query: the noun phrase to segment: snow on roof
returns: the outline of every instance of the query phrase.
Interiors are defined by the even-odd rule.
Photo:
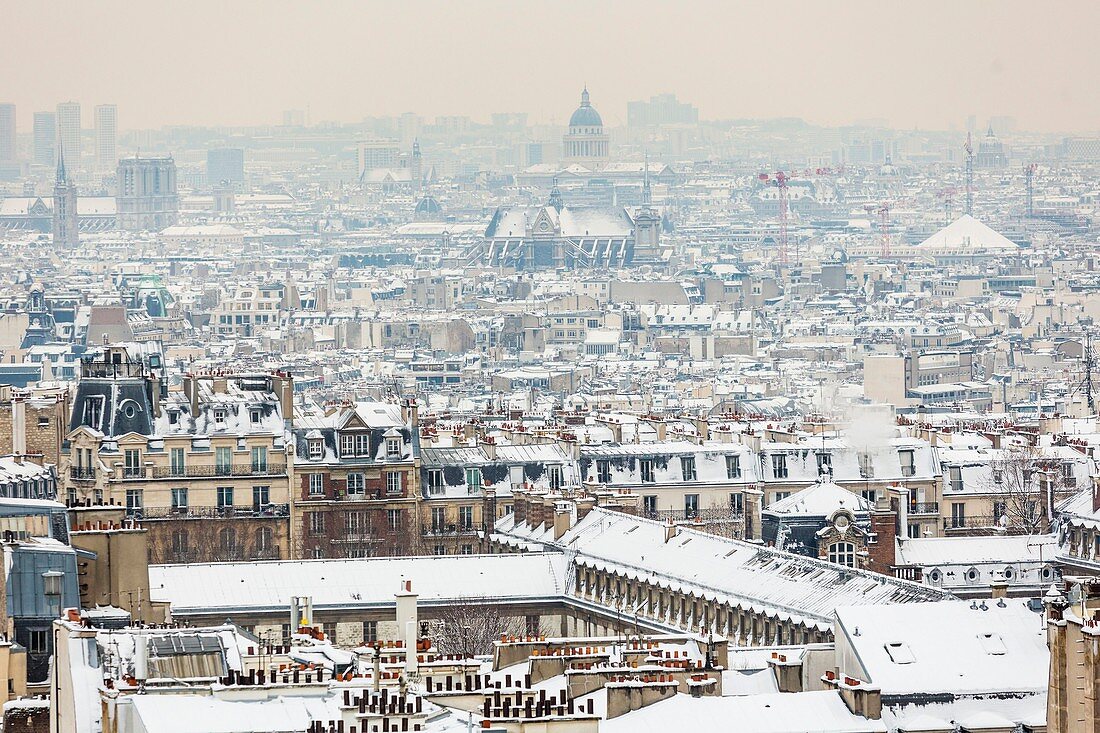
[[[693,698],[684,694],[678,694],[671,698],[600,723],[600,733],[660,733],[689,728],[695,733],[717,733],[740,729],[760,733],[865,733],[884,732],[888,729],[881,720],[873,720],[851,713],[836,691],[817,691],[793,694],[777,693],[738,696]]]
[[[339,717],[338,709],[328,705],[328,698],[284,695],[265,700],[224,700],[202,695],[133,695],[126,698],[134,707],[135,727],[148,733],[286,733],[309,730],[313,720],[330,720]]]
[[[840,508],[844,508],[856,513],[869,512],[873,506],[871,502],[859,495],[828,481],[814,484],[768,506],[765,512],[793,516],[828,516]]]
[[[841,607],[836,609],[838,658],[851,660],[863,668],[840,670],[845,674],[860,678],[879,687],[884,695],[932,694],[1037,693],[1045,691],[1048,683],[1049,655],[1044,627],[1039,616],[1018,599],[1006,600],[1003,606],[990,599],[981,602],[949,601],[934,603],[877,606]]]
[[[243,610],[255,612],[289,609],[292,596],[311,595],[316,610],[389,605],[402,580],[411,580],[422,604],[472,597],[504,600],[560,598],[564,591],[559,582],[565,577],[565,558],[559,554],[529,554],[518,555],[406,557],[397,562],[392,558],[221,563],[149,566],[151,594],[157,600],[170,602],[173,615],[192,614],[217,614]]]
[[[1016,252],[1020,249],[1018,245],[970,215],[963,215],[916,246],[923,249],[950,252],[961,252],[978,250]]]
[[[951,598],[950,594],[922,585],[803,556],[683,528],[666,544],[665,539],[666,526],[661,522],[596,508],[562,536],[557,545],[576,554],[575,562],[703,596],[825,629],[831,628],[835,607],[852,604],[919,603]],[[496,530],[505,535],[509,516],[497,523]]]
[[[984,536],[932,537],[905,539],[899,542],[897,564],[927,567],[938,565],[970,565],[989,562],[1008,564],[1017,562],[1040,561],[1040,546],[1053,546],[1054,535],[995,535]]]

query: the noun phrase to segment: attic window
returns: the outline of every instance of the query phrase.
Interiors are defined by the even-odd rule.
[[[262,416],[262,411],[258,408],[251,408],[250,411],[250,417],[251,423],[256,424],[260,423]]]
[[[224,423],[227,417],[227,411],[223,408],[216,408],[214,411],[214,419],[216,423]]]
[[[999,634],[987,633],[989,634],[979,634],[978,639],[985,652],[990,655],[1006,655],[1007,649],[1002,638]]]
[[[401,452],[401,441],[397,438],[388,438],[386,442],[387,448],[387,456],[391,458],[399,457]]]
[[[170,425],[174,425],[178,424],[179,420],[179,410],[168,410],[168,420]]]
[[[308,441],[309,458],[315,460],[320,459],[323,454],[323,439],[312,439]]]
[[[905,642],[891,642],[884,645],[885,650],[891,660],[896,664],[910,664],[915,662],[915,657],[911,650]]]

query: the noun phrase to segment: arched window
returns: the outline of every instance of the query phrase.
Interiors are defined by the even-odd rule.
[[[828,561],[848,567],[855,567],[856,561],[855,546],[849,542],[836,542],[829,546]]]

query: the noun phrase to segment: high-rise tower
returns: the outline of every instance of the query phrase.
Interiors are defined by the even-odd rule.
[[[79,102],[65,102],[57,104],[57,124],[59,147],[59,156],[62,151],[66,158],[65,162],[67,171],[71,174],[79,168],[81,160],[81,108]]]
[[[33,161],[36,165],[45,166],[56,166],[56,140],[57,136],[56,117],[52,111],[34,112],[33,123]]]
[[[117,151],[117,106],[113,104],[103,104],[95,107],[94,116],[95,126],[96,160],[96,170],[101,171],[111,171],[115,169],[118,160]]]

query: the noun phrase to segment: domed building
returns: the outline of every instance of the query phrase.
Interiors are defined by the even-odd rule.
[[[591,104],[588,90],[585,86],[581,96],[581,104],[573,113],[570,119],[568,130],[563,138],[563,162],[566,166],[579,165],[592,170],[601,170],[609,161],[609,138],[604,129],[601,116]]]
[[[418,222],[440,222],[444,221],[444,214],[442,206],[434,196],[429,194],[420,198],[416,205],[413,214],[413,221]]]
[[[975,166],[984,169],[1002,169],[1008,167],[1008,159],[1004,143],[996,136],[990,124],[985,136],[980,143],[975,158]]]

